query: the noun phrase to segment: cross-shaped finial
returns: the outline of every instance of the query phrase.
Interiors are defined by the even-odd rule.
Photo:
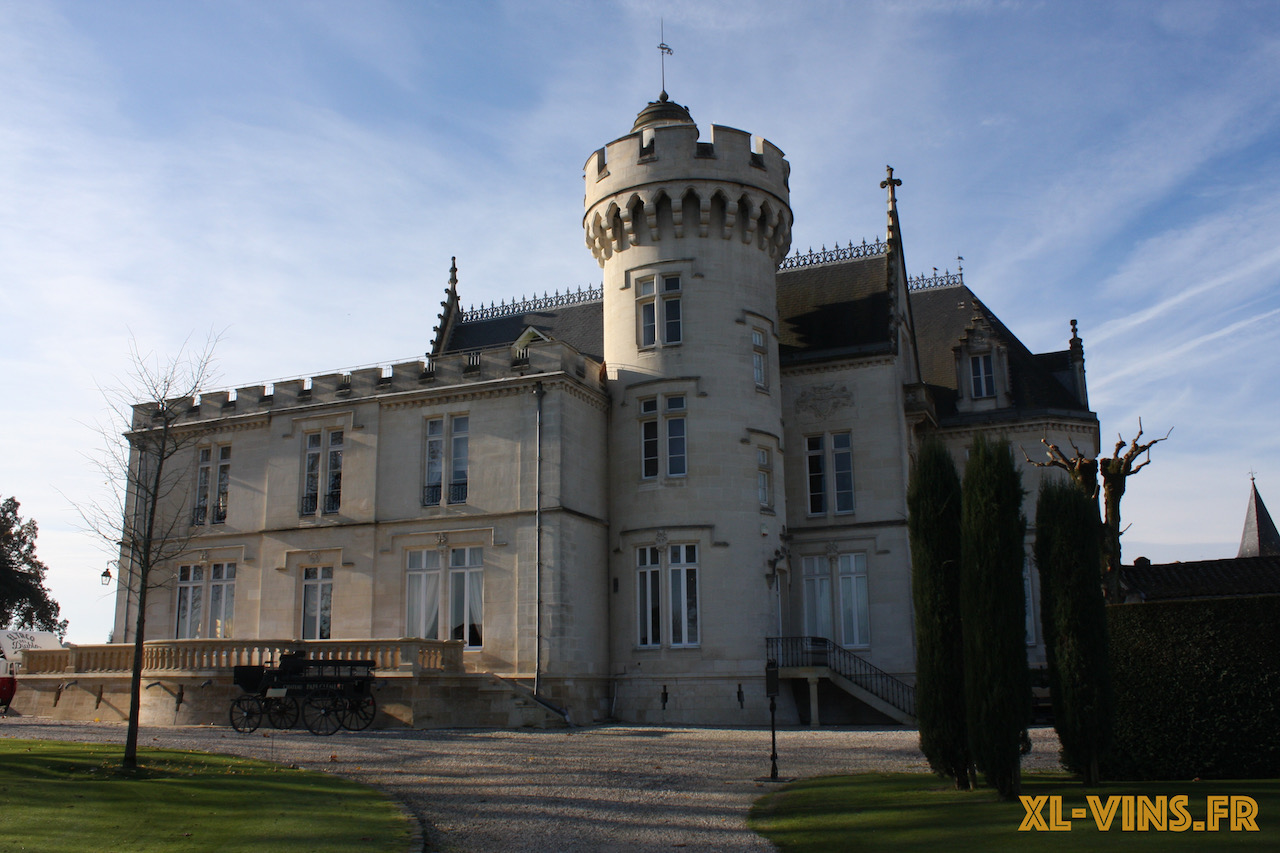
[[[887,178],[879,184],[881,188],[888,188],[889,192],[889,200],[890,204],[896,204],[896,200],[895,187],[902,185],[902,181],[893,177],[893,166],[886,165],[887,174]]]
[[[1256,471],[1250,469],[1249,473],[1251,484],[1254,484],[1255,480]]]
[[[665,57],[668,55],[673,55],[673,51],[671,47],[665,43],[664,22],[660,18],[660,43],[657,47],[660,52],[662,91],[665,95]]]

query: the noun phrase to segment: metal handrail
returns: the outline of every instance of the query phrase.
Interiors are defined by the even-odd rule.
[[[779,667],[827,667],[896,708],[911,716],[915,717],[915,691],[914,687],[885,672],[861,657],[826,638],[820,637],[771,637],[766,639],[768,658],[777,661]]]

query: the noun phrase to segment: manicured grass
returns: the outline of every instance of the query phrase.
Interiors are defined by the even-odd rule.
[[[1061,795],[1062,816],[1071,823],[1070,831],[1018,831],[1028,812],[1020,802],[1000,803],[991,789],[959,793],[935,776],[924,774],[869,774],[798,781],[758,800],[751,811],[750,826],[789,853],[815,853],[819,851],[875,851],[932,850],[948,853],[1007,851],[1186,850],[1280,850],[1280,780],[1214,781],[1110,784],[1088,790],[1063,775],[1023,775],[1023,794],[1032,796]],[[1110,795],[1173,796],[1188,796],[1187,810],[1194,821],[1205,820],[1208,795],[1244,795],[1257,802],[1257,832],[1230,832],[1230,819],[1221,822],[1219,831],[1123,831],[1119,803],[1109,831],[1100,831],[1090,813],[1083,819],[1072,819],[1072,808],[1089,808],[1086,795],[1098,796],[1102,805]],[[1046,823],[1051,817],[1048,805],[1041,810]]]
[[[181,751],[141,750],[137,771],[120,768],[121,746],[0,739],[0,853],[33,851],[40,853],[152,853],[234,853],[336,853],[355,850],[370,853],[405,853],[411,827],[395,804],[378,791],[329,774],[298,770],[247,759]]]

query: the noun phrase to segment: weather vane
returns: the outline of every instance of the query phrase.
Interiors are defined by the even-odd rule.
[[[661,41],[658,47],[660,55],[662,90],[665,94],[665,57],[668,55],[673,55],[673,51],[671,47],[665,43],[664,21],[660,18],[660,37]]]

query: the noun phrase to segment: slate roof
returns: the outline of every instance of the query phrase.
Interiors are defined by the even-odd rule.
[[[1093,417],[1069,389],[1070,371],[1069,351],[1034,354],[964,285],[916,289],[909,292],[923,380],[931,389],[939,418],[945,422],[1018,418],[1041,412]],[[783,270],[777,274],[779,357],[783,366],[830,359],[892,354],[894,345],[888,255],[880,255]],[[566,342],[588,357],[603,361],[603,302],[597,301],[456,324],[442,351],[448,353],[512,345],[529,325],[553,340]],[[976,310],[992,328],[993,334],[1007,344],[1013,407],[996,411],[963,415],[956,412],[957,380],[953,350],[971,324]]]
[[[954,350],[978,313],[990,326],[993,334],[1007,346],[1012,409],[998,410],[998,417],[1022,417],[1041,411],[1083,415],[1091,414],[1067,384],[1070,380],[1069,350],[1033,354],[965,284],[912,290],[909,294],[916,333],[923,382],[932,388],[939,418],[963,420],[972,418],[989,419],[993,414],[961,415],[956,413],[957,381]]]
[[[780,362],[785,365],[830,358],[887,353],[892,352],[892,334],[887,255],[877,255],[848,261],[783,270],[777,276]]]
[[[1251,490],[1238,557],[1256,557],[1261,556],[1280,557],[1280,535],[1256,488],[1256,484],[1251,481]]]
[[[1121,567],[1121,581],[1127,596],[1135,596],[1144,601],[1176,599],[1211,598],[1280,594],[1280,557],[1272,556],[1197,561],[1163,564],[1143,564]]]
[[[513,344],[530,325],[549,338],[567,343],[583,354],[598,361],[603,361],[603,302],[595,301],[465,323],[456,324],[443,349],[445,353],[480,350]]]

